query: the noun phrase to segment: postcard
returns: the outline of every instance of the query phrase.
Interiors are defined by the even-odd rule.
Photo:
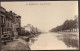
[[[79,23],[78,6],[78,1],[2,1],[1,4],[1,12],[0,17],[1,15],[0,19],[1,25],[0,23],[1,29],[1,47],[2,51],[13,50],[79,50]]]

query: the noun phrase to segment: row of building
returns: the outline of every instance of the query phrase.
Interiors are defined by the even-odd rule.
[[[36,27],[32,26],[34,25],[28,24],[25,26],[24,25],[25,30],[30,32],[32,34],[37,34],[41,33],[41,30]]]
[[[12,41],[14,39],[12,38],[17,38],[18,36],[21,32],[20,29],[21,31],[20,27],[21,29],[21,16],[20,16],[15,13],[11,11],[6,11],[6,9],[0,6],[1,8],[0,13],[1,11],[0,17],[1,17],[0,21],[1,25],[0,23],[1,29],[1,38],[2,42],[7,41]]]

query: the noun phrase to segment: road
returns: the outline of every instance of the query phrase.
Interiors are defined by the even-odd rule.
[[[32,43],[30,47],[32,51],[33,50],[64,50],[69,49],[67,50],[76,49],[74,50],[78,49],[74,47],[69,47],[62,41],[58,39],[58,36],[62,36],[62,34],[54,33],[47,33],[39,35],[39,37],[35,38],[36,40],[33,44]]]

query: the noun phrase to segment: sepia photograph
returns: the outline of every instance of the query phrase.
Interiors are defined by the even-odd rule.
[[[78,6],[78,1],[17,1],[11,2],[13,1],[6,1],[8,2],[4,1],[6,2],[1,2],[0,11],[1,12],[0,17],[1,15],[0,19],[1,25],[0,23],[1,29],[1,51],[16,50],[27,50],[25,51],[30,50],[79,50],[79,23]]]

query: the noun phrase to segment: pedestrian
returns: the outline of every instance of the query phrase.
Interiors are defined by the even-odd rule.
[[[29,46],[29,44],[30,38],[28,37],[26,40]]]
[[[25,40],[28,42],[29,42],[30,38],[29,37]]]

